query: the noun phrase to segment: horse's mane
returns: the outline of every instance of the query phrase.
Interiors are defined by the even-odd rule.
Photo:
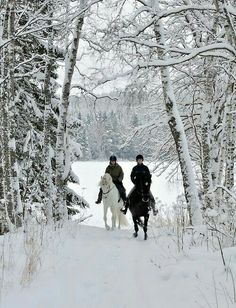
[[[109,175],[111,174],[105,173],[101,178],[99,182],[99,186],[102,187],[104,185],[108,185],[112,183],[112,177]]]

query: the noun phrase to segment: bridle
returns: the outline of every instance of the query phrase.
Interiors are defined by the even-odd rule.
[[[102,194],[105,195],[107,195],[115,186],[114,184],[113,187],[108,190],[107,192],[103,192],[103,191],[102,189]]]
[[[142,181],[139,181],[139,185],[135,185],[136,193],[142,197],[143,198],[146,194],[146,192],[144,190],[144,185]],[[142,200],[143,202],[143,199]]]

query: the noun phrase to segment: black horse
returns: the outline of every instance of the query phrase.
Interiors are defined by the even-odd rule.
[[[139,231],[138,225],[142,227],[144,232],[144,240],[148,239],[147,238],[147,229],[149,217],[150,205],[149,195],[150,185],[145,185],[145,182],[142,180],[137,180],[135,186],[131,191],[128,197],[127,204],[132,215],[132,217],[134,224],[134,229],[135,231],[133,235],[135,237],[139,236],[138,235],[138,229]],[[141,217],[144,217],[144,220],[141,219]]]

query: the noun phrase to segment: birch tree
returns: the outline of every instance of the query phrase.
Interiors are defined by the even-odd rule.
[[[49,223],[52,221],[53,213],[53,197],[54,187],[53,183],[52,162],[52,151],[53,147],[51,138],[53,137],[50,133],[52,122],[51,124],[52,108],[52,95],[53,97],[52,89],[52,85],[51,78],[53,70],[53,63],[55,59],[53,50],[54,30],[52,22],[53,16],[53,6],[52,2],[49,2],[47,9],[49,17],[47,33],[47,58],[45,70],[44,89],[45,104],[44,111],[44,140],[43,147],[44,151],[43,156],[45,164],[44,165],[44,181],[43,183],[45,196],[44,199],[44,203],[46,216]]]
[[[100,1],[93,1],[81,0],[73,23],[73,32],[71,40],[68,32],[67,34],[68,38],[66,40],[66,44],[65,48],[66,52],[65,65],[65,69],[61,93],[61,99],[59,109],[59,115],[57,133],[56,156],[56,176],[57,194],[56,203],[58,208],[55,212],[55,216],[60,218],[66,217],[66,197],[68,189],[67,188],[67,181],[70,176],[75,177],[71,171],[70,160],[70,155],[69,151],[70,147],[70,142],[68,121],[69,99],[71,89],[73,73],[74,73],[77,58],[77,54],[81,37],[81,33],[85,18],[85,14],[91,6]]]
[[[17,210],[21,211],[21,202],[19,193],[18,170],[16,158],[16,153],[14,128],[14,117],[15,95],[14,72],[14,65],[15,61],[14,50],[14,41],[15,5],[15,0],[10,0],[5,2],[5,13],[2,25],[2,42],[6,41],[6,46],[2,48],[1,82],[0,109],[1,107],[1,123],[2,159],[3,181],[3,189],[4,205],[6,212],[6,219],[9,226],[2,229],[11,229],[16,223],[16,214]]]

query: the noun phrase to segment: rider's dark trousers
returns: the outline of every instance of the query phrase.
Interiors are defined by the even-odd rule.
[[[126,191],[124,187],[122,182],[118,181],[115,181],[114,183],[116,186],[120,194],[121,199],[125,202],[127,197],[126,196]]]

